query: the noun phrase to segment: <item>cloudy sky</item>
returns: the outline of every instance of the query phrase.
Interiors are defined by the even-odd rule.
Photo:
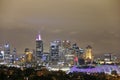
[[[24,52],[24,48],[29,47],[27,48],[34,49],[35,47],[35,38],[39,31],[41,34],[42,39],[44,42],[45,51],[48,51],[49,43],[50,41],[55,40],[69,40],[73,43],[78,43],[78,46],[84,48],[88,45],[91,45],[93,48],[94,55],[101,55],[105,53],[111,53],[119,55],[120,51],[120,1],[118,0],[0,0],[0,45],[2,45],[6,42],[10,43],[12,47],[16,47],[19,54]]]

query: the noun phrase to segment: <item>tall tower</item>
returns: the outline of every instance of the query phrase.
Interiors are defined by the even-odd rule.
[[[10,54],[10,44],[8,43],[7,42],[4,46],[4,53],[6,54]]]
[[[41,58],[43,53],[43,41],[42,41],[40,33],[39,33],[36,38],[36,56],[37,58]]]
[[[10,63],[10,58],[11,60],[10,53],[10,44],[8,43],[7,42],[4,46],[4,60],[6,63]]]
[[[15,47],[12,52],[12,58],[11,62],[14,63],[15,63],[17,56],[17,51]]]
[[[57,41],[52,41],[50,44],[50,53],[51,61],[59,61],[59,45]]]
[[[85,57],[86,62],[91,62],[93,60],[92,49],[92,48],[89,44],[86,48]]]
[[[31,52],[29,48],[25,48],[25,57],[26,63],[30,64],[28,63],[32,62],[33,56],[32,50]]]
[[[62,46],[65,48],[70,48],[71,46],[71,42],[69,40],[65,40],[62,42]]]

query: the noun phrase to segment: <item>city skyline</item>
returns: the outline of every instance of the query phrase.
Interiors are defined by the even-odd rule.
[[[73,43],[77,43],[79,47],[84,48],[88,45],[90,45],[93,47],[94,55],[100,55],[106,53],[113,53],[119,55],[120,51],[120,42],[119,44],[120,38],[120,30],[119,32],[120,26],[120,9],[119,0],[102,0],[98,1],[94,0],[88,1],[90,0],[83,1],[75,0],[71,0],[67,1],[67,0],[62,1],[52,0],[42,0],[38,1],[38,0],[34,1],[30,0],[21,1],[11,0],[12,1],[5,0],[1,0],[0,3],[0,44],[4,44],[8,41],[13,47],[17,48],[18,53],[19,53],[23,52],[26,47],[28,48],[35,49],[35,42],[36,36],[40,31],[41,37],[44,43],[44,47],[46,51],[49,51],[49,47],[50,41],[57,40],[69,40]]]

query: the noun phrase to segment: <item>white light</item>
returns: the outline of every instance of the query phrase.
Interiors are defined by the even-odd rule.
[[[39,33],[38,39],[41,40],[41,37]]]
[[[4,54],[4,51],[1,51],[2,54]]]
[[[39,34],[36,39],[38,42],[38,40],[42,40],[41,37],[41,35]]]
[[[67,40],[67,43],[69,43],[69,40]]]

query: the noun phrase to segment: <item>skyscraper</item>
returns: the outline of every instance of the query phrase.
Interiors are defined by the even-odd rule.
[[[4,46],[4,53],[6,54],[10,54],[10,44],[8,43],[7,42]]]
[[[86,62],[90,62],[94,59],[93,58],[92,48],[89,44],[86,48],[85,54],[85,58]]]
[[[17,56],[17,51],[15,47],[12,52],[12,57],[11,61],[13,64],[16,60]]]
[[[36,56],[37,58],[41,58],[43,53],[43,41],[42,41],[40,33],[39,33],[36,38]]]
[[[4,58],[4,51],[1,51],[0,49],[0,60],[3,60]]]
[[[4,60],[6,63],[10,63],[11,58],[10,53],[10,44],[7,42],[4,46]]]
[[[29,48],[25,48],[25,60],[28,65],[31,61],[32,62],[33,57],[32,50],[31,52]]]
[[[65,40],[62,42],[62,46],[65,48],[70,48],[71,46],[71,42],[69,40]]]
[[[50,43],[50,53],[51,61],[59,61],[59,42],[58,41],[54,41]]]

